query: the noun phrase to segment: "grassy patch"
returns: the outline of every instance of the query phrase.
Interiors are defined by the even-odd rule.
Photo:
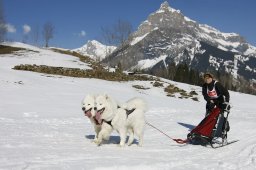
[[[198,95],[194,90],[188,93],[184,90],[177,87],[171,84],[167,86],[164,90],[167,94],[167,96],[171,97],[175,97],[175,94],[179,93],[180,94],[179,98],[183,99],[183,98],[187,99],[190,98],[195,101],[199,101],[197,97],[194,96],[197,95]]]
[[[8,46],[2,45],[0,45],[0,54],[9,54],[13,53],[17,51],[23,50],[27,50],[23,48],[21,48]]]
[[[169,94],[180,93],[185,93],[185,90],[179,88],[171,84],[169,85],[163,90]]]
[[[154,81],[153,83],[152,81],[152,85],[155,87],[163,87],[163,83],[162,83],[158,81]]]
[[[141,75],[128,75],[121,73],[117,73],[109,72],[101,68],[87,70],[76,68],[56,67],[49,66],[43,65],[36,65],[22,64],[14,67],[13,69],[18,70],[30,71],[49,74],[67,76],[72,77],[91,78],[95,78],[112,81],[120,81],[139,80],[151,81],[155,80],[155,78],[151,76]]]
[[[136,88],[137,89],[145,90],[150,89],[150,88],[142,86],[143,85],[133,85],[132,87]]]
[[[195,101],[199,101],[200,100],[196,97],[192,97],[191,99]]]
[[[22,51],[28,51],[38,53],[40,52],[36,51],[35,51],[23,48],[18,47],[14,47],[2,45],[0,45],[0,54],[11,54],[15,53],[15,55],[19,55],[19,54],[15,52]]]

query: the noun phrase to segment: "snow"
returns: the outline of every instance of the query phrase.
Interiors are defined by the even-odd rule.
[[[225,47],[233,47],[234,49],[241,45],[241,42],[237,41],[237,42],[228,41],[228,38],[236,37],[240,36],[238,34],[234,33],[225,33],[221,32],[218,30],[212,27],[205,24],[199,24],[199,26],[202,31],[202,33],[199,33],[199,36],[206,39],[210,40],[210,41],[218,43],[218,48],[222,49],[221,46],[223,46],[225,52]],[[212,38],[209,34],[215,35],[215,38]],[[255,50],[250,50],[252,51],[248,51],[248,53],[253,52],[255,52]]]
[[[20,51],[16,52],[13,54],[4,55],[7,57],[1,57],[1,66],[0,71],[2,71],[2,67],[8,67],[12,68],[16,65],[23,64],[30,64],[45,65],[59,67],[82,68],[80,69],[90,69],[90,67],[86,64],[82,62],[77,58],[69,55],[57,53],[53,51],[46,49],[40,48],[25,44],[16,42],[12,43],[5,43],[2,45],[7,45],[17,47],[28,49],[29,50]]]
[[[135,37],[131,42],[130,44],[133,46],[134,45],[139,42],[146,37],[149,33],[148,33],[144,35],[139,37]]]
[[[173,169],[177,170],[198,169],[241,169],[252,170],[256,168],[256,123],[255,104],[256,96],[239,93],[230,91],[232,108],[229,118],[231,129],[228,135],[229,140],[240,140],[236,143],[217,149],[207,148],[202,146],[177,144],[150,126],[146,126],[143,146],[139,147],[135,144],[121,148],[117,146],[120,138],[116,132],[112,133],[109,141],[98,147],[92,142],[94,135],[94,130],[87,117],[81,111],[81,100],[87,94],[107,93],[119,101],[123,102],[135,96],[144,98],[149,106],[149,110],[146,114],[146,120],[172,137],[185,139],[190,128],[197,125],[204,118],[205,102],[201,95],[201,87],[178,83],[162,79],[167,83],[172,83],[181,88],[188,91],[195,90],[198,94],[199,102],[188,99],[183,99],[168,97],[162,88],[152,86],[151,82],[144,81],[112,82],[103,80],[82,78],[75,78],[22,71],[12,70],[13,66],[22,63],[39,64],[41,60],[44,64],[74,67],[85,67],[72,56],[62,55],[43,49],[37,49],[37,53],[25,52],[18,55],[0,55],[0,136],[0,169],[51,169],[122,170],[166,170]],[[131,87],[137,84],[151,88],[147,90],[139,90]]]
[[[75,49],[72,50],[76,52],[77,52],[83,55],[88,56],[94,60],[98,60],[100,61],[104,59],[107,55],[114,51],[117,47],[113,46],[108,46],[101,43],[95,40],[90,40],[83,46],[79,48]]]
[[[179,13],[180,13],[180,10],[177,10],[169,6],[168,2],[166,0],[163,4],[162,2],[160,9],[155,13],[164,13],[165,11],[166,10],[167,10],[172,13],[176,12]]]
[[[252,55],[256,53],[256,47],[253,46],[248,44],[249,47],[244,54],[247,55],[253,54]]]
[[[145,69],[149,68],[153,66],[161,61],[163,61],[166,67],[165,60],[167,56],[168,55],[162,55],[157,58],[151,59],[140,60],[135,68],[136,68],[136,67],[141,69]]]
[[[197,22],[185,16],[184,17],[184,18],[186,21],[195,23]]]
[[[228,49],[220,45],[217,46],[219,47],[216,47],[224,51],[228,51]]]

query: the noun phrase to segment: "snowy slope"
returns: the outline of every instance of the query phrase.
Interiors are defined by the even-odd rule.
[[[87,64],[82,62],[77,58],[69,55],[57,53],[47,49],[35,47],[30,45],[17,42],[12,43],[8,42],[9,43],[3,43],[3,46],[4,45],[23,48],[27,49],[27,51],[19,51],[14,53],[14,54],[2,56],[1,59],[3,63],[7,59],[9,63],[10,58],[5,58],[7,57],[11,57],[13,63],[11,68],[16,65],[23,64],[33,64],[42,65],[55,66],[66,67],[75,68],[90,69],[90,68]],[[6,64],[2,64],[0,68],[1,70],[2,68],[3,67],[11,67]]]
[[[255,96],[231,92],[231,102],[233,106],[230,121],[231,130],[228,135],[229,140],[238,139],[237,143],[218,149],[206,148],[201,146],[181,145],[174,142],[148,125],[145,130],[144,146],[138,148],[136,144],[122,148],[118,147],[119,138],[116,132],[111,135],[110,141],[98,147],[92,142],[94,131],[89,121],[81,111],[81,100],[88,93],[107,93],[122,102],[136,96],[144,98],[148,102],[149,110],[146,114],[146,120],[172,137],[177,138],[185,138],[190,128],[198,124],[204,116],[205,101],[199,94],[199,102],[188,99],[183,99],[167,97],[162,88],[152,86],[150,82],[141,81],[119,82],[113,82],[95,79],[75,78],[42,74],[23,71],[11,70],[13,66],[22,63],[43,63],[49,65],[55,65],[71,67],[85,67],[72,56],[62,55],[47,50],[37,49],[38,53],[23,53],[19,55],[0,55],[0,164],[0,169],[67,169],[126,170],[137,170],[202,169],[242,169],[251,170],[256,168],[256,118],[254,101],[256,100]],[[181,88],[187,90],[195,89],[200,94],[202,88],[184,84],[172,82]],[[131,87],[138,84],[151,88],[147,90],[138,90]]]

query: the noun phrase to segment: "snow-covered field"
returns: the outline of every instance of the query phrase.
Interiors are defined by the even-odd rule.
[[[167,97],[162,88],[154,87],[147,81],[113,82],[95,79],[75,78],[13,70],[12,67],[19,64],[43,64],[47,65],[83,68],[89,68],[86,64],[81,63],[76,57],[55,53],[44,49],[35,49],[39,52],[30,52],[7,55],[0,55],[0,169],[67,169],[126,170],[137,170],[201,169],[216,169],[220,170],[235,169],[256,169],[256,96],[238,93],[230,92],[233,107],[229,118],[231,129],[228,135],[229,140],[240,140],[228,146],[216,149],[192,145],[182,145],[176,143],[151,127],[146,125],[143,147],[138,147],[135,142],[132,146],[118,147],[119,137],[115,131],[109,141],[98,147],[92,141],[94,137],[94,131],[87,117],[85,117],[81,109],[81,100],[87,94],[107,93],[121,102],[125,101],[135,96],[144,98],[148,102],[149,110],[146,114],[147,121],[174,138],[185,138],[190,129],[198,124],[204,116],[205,108],[205,102],[201,95],[201,88],[189,85],[164,80],[164,81],[174,83],[179,87],[189,91],[194,88],[198,93],[199,102],[188,99],[183,99]],[[151,88],[147,90],[138,90],[131,86],[140,84]],[[36,48],[19,44],[18,45],[27,48]]]

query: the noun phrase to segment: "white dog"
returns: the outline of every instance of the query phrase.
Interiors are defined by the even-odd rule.
[[[127,133],[129,133],[128,145],[132,144],[134,140],[134,134],[139,137],[139,146],[142,146],[143,142],[143,138],[145,122],[145,117],[144,115],[147,108],[145,101],[139,98],[134,98],[121,105],[120,109],[117,107],[117,103],[110,96],[106,95],[99,95],[96,99],[96,105],[97,111],[96,115],[98,122],[102,124],[101,132],[100,130],[96,144],[100,145],[104,136],[111,133],[113,129],[117,130],[120,136],[120,146],[124,146],[126,141]]]
[[[87,95],[82,101],[82,109],[84,112],[85,116],[87,116],[90,120],[94,127],[95,133],[94,142],[96,142],[100,131],[101,131],[101,125],[96,119],[96,112],[95,101],[96,97],[93,95]],[[109,136],[105,135],[101,137],[105,140],[108,140],[109,138]]]
[[[134,139],[134,133],[139,139],[139,146],[142,146],[143,143],[144,129],[146,123],[145,120],[145,113],[147,110],[147,105],[145,101],[143,99],[139,98],[132,98],[122,105],[121,104],[121,109],[124,109],[126,112],[127,119],[126,120],[126,125],[129,135],[128,145],[130,145],[133,143]]]

